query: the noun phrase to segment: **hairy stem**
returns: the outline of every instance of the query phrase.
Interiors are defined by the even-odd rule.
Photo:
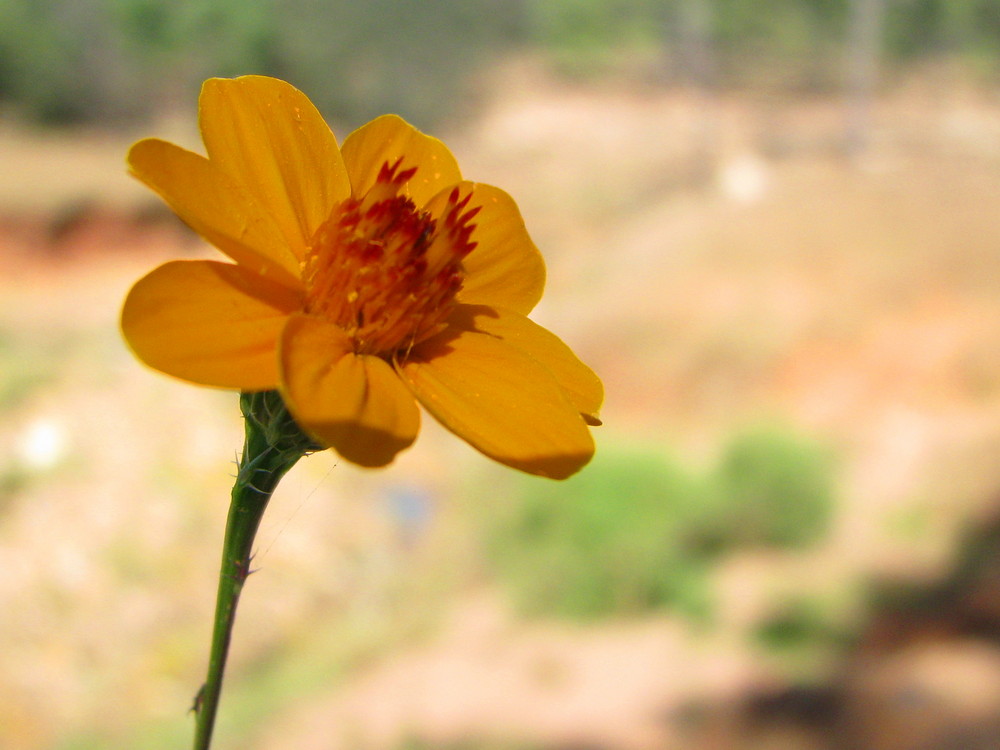
[[[196,696],[193,708],[196,715],[195,750],[209,750],[218,706],[237,607],[244,584],[250,572],[253,542],[267,504],[280,480],[299,458],[317,448],[300,430],[288,414],[279,395],[273,392],[241,394],[241,406],[245,419],[245,442],[234,485],[225,533],[207,678]]]

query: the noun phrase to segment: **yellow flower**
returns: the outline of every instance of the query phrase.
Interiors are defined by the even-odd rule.
[[[208,158],[155,138],[137,142],[127,156],[132,174],[158,193],[184,221],[236,263],[200,260],[167,262],[134,284],[122,311],[122,331],[133,352],[150,367],[193,383],[250,392],[278,389],[297,422],[310,436],[356,464],[383,467],[415,440],[419,426],[418,402],[451,431],[494,460],[533,474],[563,479],[585,465],[595,450],[587,424],[595,424],[604,393],[600,380],[561,340],[526,317],[541,297],[546,270],[511,197],[495,187],[463,180],[455,159],[442,142],[421,133],[395,115],[381,116],[348,136],[341,147],[311,102],[298,90],[278,79],[251,76],[206,81],[199,102],[200,127]]]

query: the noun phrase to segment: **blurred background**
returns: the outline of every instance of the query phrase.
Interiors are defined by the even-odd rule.
[[[548,294],[534,317],[561,335],[605,379],[607,400],[594,463],[565,484],[527,478],[493,465],[426,419],[420,441],[385,472],[366,472],[322,453],[302,461],[281,485],[259,533],[255,575],[244,593],[215,745],[220,750],[730,750],[969,750],[1000,747],[1000,0],[407,0],[333,1],[0,0],[0,746],[6,750],[187,747],[192,698],[204,674],[228,489],[242,435],[236,395],[187,386],[146,370],[128,355],[116,329],[119,306],[131,282],[167,258],[216,256],[125,172],[124,155],[133,139],[155,135],[200,150],[195,120],[198,87],[205,77],[264,72],[288,79],[315,100],[340,138],[374,115],[393,110],[448,142],[468,177],[501,186],[515,197],[549,266]]]

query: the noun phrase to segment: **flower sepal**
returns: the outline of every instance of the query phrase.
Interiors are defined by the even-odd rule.
[[[291,415],[280,393],[275,390],[240,394],[240,408],[245,420],[247,442],[256,444],[241,464],[237,480],[252,483],[254,473],[278,471],[282,474],[303,456],[326,449],[304,432]]]

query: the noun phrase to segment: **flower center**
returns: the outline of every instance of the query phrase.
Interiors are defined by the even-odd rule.
[[[408,351],[413,345],[441,330],[465,278],[461,260],[476,247],[469,239],[476,225],[470,222],[480,208],[467,209],[471,192],[462,197],[456,186],[437,211],[435,198],[433,215],[426,210],[418,210],[412,200],[399,192],[416,172],[416,167],[400,171],[401,158],[391,165],[384,163],[372,188],[360,198],[352,196],[339,204],[316,232],[303,260],[303,278],[306,289],[306,312],[324,317],[339,327],[353,340],[355,352],[392,358]]]

